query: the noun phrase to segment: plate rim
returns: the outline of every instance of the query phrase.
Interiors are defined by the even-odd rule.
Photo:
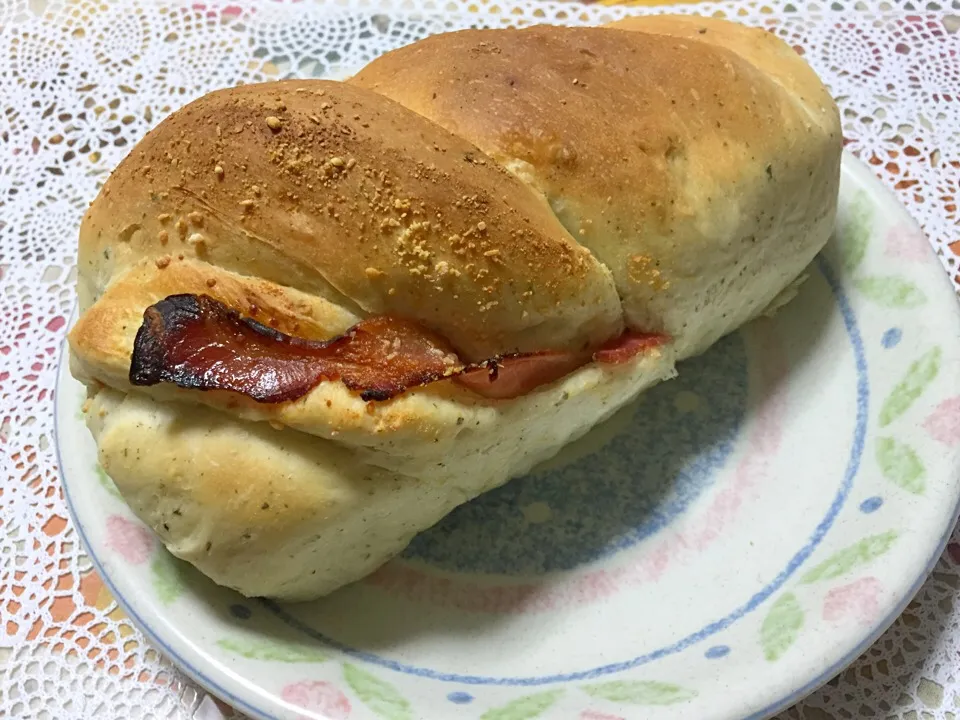
[[[60,412],[66,401],[61,399],[61,386],[65,373],[69,373],[68,343],[65,337],[60,346],[53,397],[53,442],[61,486],[69,515],[80,542],[96,571],[116,602],[153,645],[205,690],[252,717],[270,720],[274,717],[267,708],[276,707],[279,699],[232,671],[222,662],[211,662],[213,678],[198,668],[163,639],[163,634],[143,618],[132,603],[119,590],[110,573],[93,548],[77,512],[66,477],[62,455]],[[856,646],[799,688],[746,716],[746,720],[763,720],[791,706],[824,685],[854,662],[890,628],[923,586],[942,554],[954,529],[960,509],[960,466],[952,480],[954,500],[953,510],[946,516],[950,519],[937,538],[933,553],[921,564],[917,564],[918,573],[906,592],[902,593],[887,615],[873,625]],[[843,161],[844,169],[869,186],[870,194],[879,195],[897,205],[898,209],[926,239],[921,226],[892,190],[879,180],[865,164],[844,149]],[[944,289],[935,291],[934,303],[939,306],[947,303],[936,299],[948,290],[956,301],[957,294],[938,256],[930,247],[930,261],[934,262],[941,273]],[[71,327],[77,316],[77,303],[73,305],[67,327]],[[193,649],[198,657],[210,655],[205,648],[198,645]],[[262,708],[252,702],[257,696],[267,701]],[[243,683],[239,690],[229,690],[227,684]],[[954,315],[960,318],[960,302],[954,306]],[[243,690],[250,700],[238,695]]]

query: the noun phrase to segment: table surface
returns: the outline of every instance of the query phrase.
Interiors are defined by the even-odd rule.
[[[106,174],[144,133],[175,108],[215,87],[288,75],[344,72],[349,63],[318,50],[343,42],[346,29],[329,22],[329,7],[346,8],[342,3],[209,3],[6,0],[0,10],[0,428],[0,717],[103,718],[240,717],[196,687],[150,647],[116,605],[78,546],[61,497],[53,447],[51,403],[59,349],[74,300],[75,252],[72,241],[80,216]],[[696,5],[695,10],[767,27],[801,51],[830,86],[842,110],[847,147],[873,168],[921,223],[954,283],[960,286],[960,2],[776,2]],[[780,717],[809,719],[883,717],[923,720],[960,718],[960,610],[954,607],[960,588],[960,534],[955,530],[948,548],[912,604],[888,632],[846,672]],[[565,18],[572,4],[528,2],[508,18],[514,23]],[[507,4],[456,2],[455,6],[489,21],[504,21]],[[389,0],[354,1],[379,23],[390,23]],[[600,0],[615,15],[625,5],[643,11],[657,0]],[[953,432],[960,443],[960,417]]]

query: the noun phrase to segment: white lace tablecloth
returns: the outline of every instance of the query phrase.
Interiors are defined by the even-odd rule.
[[[210,3],[0,0],[0,497],[0,717],[70,720],[231,716],[233,711],[212,701],[149,646],[114,603],[78,545],[61,496],[52,443],[52,397],[58,352],[73,303],[75,243],[80,216],[106,175],[144,133],[174,109],[216,87],[288,76],[344,75],[381,52],[431,33],[462,26],[566,22],[599,23],[643,8],[605,3],[582,6],[569,3],[365,0],[350,3],[244,2]],[[869,0],[807,3],[787,2],[682,5],[676,11],[719,14],[770,29],[801,51],[830,86],[841,107],[848,147],[869,163],[921,223],[956,284],[960,278],[960,0],[902,3]],[[913,720],[960,718],[960,537],[958,533],[910,608],[871,650],[841,676],[782,717],[807,719],[889,717]]]

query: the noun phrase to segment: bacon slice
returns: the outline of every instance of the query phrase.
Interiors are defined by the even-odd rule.
[[[593,359],[601,363],[620,364],[627,362],[636,356],[666,343],[670,339],[666,335],[654,333],[644,333],[628,330],[621,335],[608,342],[593,354]]]
[[[668,340],[665,336],[627,332],[596,351],[568,352],[548,351],[501,356],[471,365],[463,364],[448,343],[416,323],[385,316],[364,320],[339,336],[326,341],[313,341],[285,334],[238,314],[210,296],[173,295],[147,308],[135,341],[129,377],[131,384],[145,386],[166,382],[189,389],[234,391],[264,403],[278,403],[301,398],[322,381],[341,381],[367,401],[386,400],[412,388],[450,377],[483,397],[494,399],[515,398],[562,377],[590,361],[619,364]]]
[[[492,359],[468,368],[456,378],[456,382],[487,398],[496,399],[511,399],[522,396],[540,385],[555,381],[584,365],[590,358],[590,351],[578,353],[551,351],[510,355]]]
[[[622,364],[637,356],[665,343],[669,339],[665,335],[627,331],[606,344],[596,351],[568,352],[551,351],[503,356],[466,369],[455,380],[486,398],[510,399],[522,396],[540,385],[555,381],[584,365],[592,359],[604,364]]]
[[[235,312],[209,296],[173,295],[148,308],[135,340],[130,372],[130,383],[143,386],[169,382],[184,388],[207,390],[217,389],[237,392],[264,403],[277,403],[300,398],[323,380],[340,380],[366,400],[386,400],[410,388],[432,382],[460,371],[463,366],[446,343],[416,324],[392,318],[376,317],[359,323],[344,334],[327,341],[311,341],[281,333]]]

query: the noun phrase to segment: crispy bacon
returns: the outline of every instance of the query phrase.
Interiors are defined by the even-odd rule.
[[[246,395],[261,403],[277,403],[297,399],[324,380],[339,380],[367,400],[386,400],[410,388],[437,380],[462,370],[462,364],[446,343],[414,323],[380,316],[359,323],[344,334],[327,341],[313,341],[287,335],[237,313],[209,296],[173,295],[146,309],[143,323],[136,336],[129,377],[133,385],[152,385],[168,381],[183,388],[228,390]]]
[[[183,388],[234,391],[266,404],[300,399],[323,380],[340,381],[367,401],[389,399],[409,389],[449,377],[482,396],[495,399],[514,398],[560,378],[592,360],[618,364],[667,340],[663,335],[626,333],[594,353],[549,351],[501,356],[471,365],[463,363],[446,341],[415,323],[385,316],[364,320],[341,335],[326,341],[314,341],[287,335],[241,315],[209,296],[172,295],[148,308],[136,337],[130,369],[130,383],[142,386],[168,382]]]

